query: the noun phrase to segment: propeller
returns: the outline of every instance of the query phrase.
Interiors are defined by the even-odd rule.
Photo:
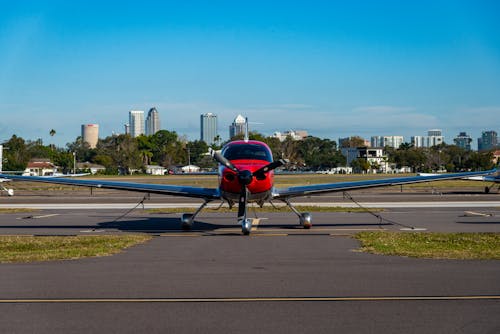
[[[262,167],[253,173],[248,170],[240,170],[235,166],[226,158],[221,154],[213,149],[209,148],[209,153],[216,161],[225,166],[234,172],[235,172],[239,182],[241,186],[241,189],[238,204],[238,221],[242,221],[242,224],[247,224],[246,219],[246,213],[248,197],[248,191],[247,187],[252,181],[254,176],[260,180],[264,179],[267,173],[287,163],[287,161],[283,159],[278,160],[270,163]],[[248,234],[249,231],[245,228],[243,233]]]
[[[266,173],[279,167],[285,165],[288,161],[289,160],[281,159],[280,160],[274,161],[263,167],[254,172],[253,171],[253,176],[254,176],[258,179],[262,179],[264,178]]]
[[[237,173],[240,171],[227,159],[218,152],[211,148],[209,148],[209,153],[216,161],[232,170]]]

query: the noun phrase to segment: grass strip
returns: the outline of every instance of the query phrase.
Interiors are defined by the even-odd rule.
[[[152,238],[150,236],[137,234],[129,234],[125,235],[76,236],[0,236],[0,263],[25,262],[62,260],[70,260],[91,257],[107,256],[118,253],[127,248],[140,243],[144,243]]]
[[[500,233],[431,233],[427,232],[423,233],[381,232],[362,232],[355,235],[355,238],[361,242],[361,251],[376,254],[438,259],[454,259],[465,260],[469,259],[484,260],[500,260]]]
[[[365,212],[368,210],[374,212],[381,212],[385,210],[382,208],[365,208],[367,209],[356,207],[351,208],[345,207],[334,207],[312,206],[295,206],[296,209],[301,212],[350,212],[348,213],[357,212]],[[274,213],[291,212],[291,210],[286,206],[281,205],[277,207],[270,206],[258,207],[253,207],[251,206],[247,208],[251,212],[256,211],[254,212],[267,213]],[[151,214],[158,214],[181,213],[189,212],[190,210],[194,210],[194,206],[193,208],[160,208],[146,209],[145,211]],[[212,208],[208,208],[204,209],[204,212],[232,213],[238,211],[236,206],[231,209],[227,207],[223,207],[219,209]]]

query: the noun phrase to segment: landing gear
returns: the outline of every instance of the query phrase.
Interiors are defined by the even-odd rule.
[[[181,219],[181,226],[183,230],[191,230],[194,219],[196,216],[209,202],[207,199],[195,212],[191,214],[187,213],[182,214]]]
[[[242,234],[245,235],[249,235],[251,231],[252,227],[252,220],[250,219],[245,219],[241,221],[242,229]]]
[[[299,220],[301,227],[302,225],[304,229],[310,229],[312,225],[312,218],[310,213],[309,213],[306,212],[299,215]]]
[[[493,190],[494,190],[494,189],[497,184],[492,184],[492,185],[488,187],[487,185],[484,189],[484,191],[487,195],[488,194]],[[497,190],[498,191],[500,191],[500,185],[499,183]]]
[[[297,210],[289,201],[288,199],[284,200],[284,201],[291,210],[299,217],[299,222],[301,226],[305,229],[310,229],[312,226],[312,217],[310,213],[306,212],[302,213]]]
[[[181,228],[184,230],[191,230],[194,219],[194,215],[193,214],[183,213],[181,217]]]

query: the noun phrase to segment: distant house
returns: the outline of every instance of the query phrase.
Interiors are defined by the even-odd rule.
[[[196,173],[200,172],[200,167],[193,165],[186,165],[181,168],[181,171],[184,173]]]
[[[146,165],[146,174],[155,175],[165,175],[168,171],[168,169],[162,166],[154,165]]]
[[[22,175],[25,176],[51,176],[57,173],[57,167],[51,162],[47,159],[32,159],[28,164],[25,170]]]
[[[105,166],[98,164],[88,162],[84,162],[82,163],[77,163],[76,166],[77,170],[87,172],[85,171],[90,171],[91,174],[95,174],[99,172],[102,172],[106,170]]]
[[[371,166],[377,166],[377,169],[384,173],[389,172],[388,161],[387,157],[384,153],[384,148],[372,148],[364,146],[363,147],[351,148],[341,148],[341,152],[347,159],[347,164],[350,165],[354,160],[359,159],[363,159],[367,161]]]
[[[500,162],[500,150],[497,150],[493,152],[493,163],[495,164],[499,164]]]

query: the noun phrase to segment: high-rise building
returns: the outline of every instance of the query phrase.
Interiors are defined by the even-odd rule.
[[[129,123],[125,123],[127,124],[124,124],[124,128],[125,134],[131,135],[130,134],[130,127]]]
[[[88,144],[91,149],[96,148],[98,140],[99,130],[99,125],[97,124],[82,124],[81,128],[81,132],[82,140],[83,142]]]
[[[295,140],[302,140],[308,137],[308,132],[305,130],[288,130],[284,132],[283,133],[278,131],[274,133],[271,137],[279,139],[281,143],[282,142],[284,141],[288,138]]]
[[[428,130],[428,135],[426,136],[415,136],[411,137],[411,141],[415,148],[416,147],[424,147],[428,148],[430,147],[439,145],[444,143],[444,136],[442,136],[442,131],[439,129],[435,129],[431,130]]]
[[[483,131],[482,134],[481,138],[478,138],[478,150],[480,151],[485,150],[489,150],[494,149],[498,147],[498,136],[496,131],[490,130],[492,131]]]
[[[2,172],[3,168],[3,145],[0,145],[0,172]]]
[[[139,137],[137,136],[142,135],[145,133],[145,128],[144,130],[145,125],[144,118],[144,111],[137,111],[131,110],[129,113],[129,128],[131,137]]]
[[[378,147],[386,147],[386,146],[398,149],[400,146],[404,141],[404,140],[403,136],[372,136],[370,141],[371,147],[377,148]]]
[[[456,146],[468,151],[471,150],[471,146],[472,138],[465,132],[460,132],[458,136],[453,139],[454,142]]]
[[[230,139],[240,134],[244,134],[245,132],[246,124],[246,120],[242,115],[238,115],[230,126],[229,129],[229,137]]]
[[[145,131],[146,135],[149,136],[154,134],[160,130],[160,121],[159,114],[156,108],[154,107],[149,110],[146,120],[145,129]]]
[[[218,135],[217,130],[217,115],[212,113],[208,113],[200,115],[200,139],[209,145],[214,144]]]

